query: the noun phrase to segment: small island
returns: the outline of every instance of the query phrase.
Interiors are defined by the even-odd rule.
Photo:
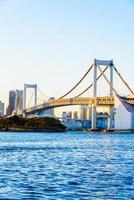
[[[61,124],[61,123],[58,119],[47,117],[41,117],[25,118],[17,116],[12,116],[14,117],[6,118],[0,118],[0,131],[7,131],[24,132],[65,132],[66,128],[65,126]]]

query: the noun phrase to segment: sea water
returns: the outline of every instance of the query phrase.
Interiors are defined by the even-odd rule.
[[[79,132],[58,133],[38,133],[0,132],[0,199],[39,199],[62,200],[95,200],[106,199],[129,200],[134,199],[134,134],[123,133],[117,134],[118,133],[107,134],[101,133]]]

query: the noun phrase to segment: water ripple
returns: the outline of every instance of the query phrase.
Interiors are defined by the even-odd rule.
[[[12,133],[0,132],[0,199],[27,199],[32,200],[30,199],[71,200],[97,200],[106,199],[129,200],[134,199],[134,140],[134,134],[105,134],[77,132],[68,132],[67,134],[55,133]]]

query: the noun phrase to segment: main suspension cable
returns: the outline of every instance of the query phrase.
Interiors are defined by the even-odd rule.
[[[28,107],[29,108],[32,98],[34,94],[34,91],[33,91],[29,101],[28,104],[27,108]]]
[[[23,97],[21,96],[19,99],[18,104],[17,102],[17,107],[16,111],[18,112],[19,111],[19,107],[20,107],[23,101]]]
[[[104,78],[114,92],[115,94],[119,96],[118,92],[117,92],[113,86],[111,84],[107,77],[103,72],[103,71],[99,65],[97,65],[97,66],[99,70],[102,74]]]
[[[116,68],[114,65],[114,69],[117,74],[125,85],[131,93],[133,96],[134,94],[134,92],[133,91],[128,84],[124,79],[123,77]]]
[[[93,83],[86,88],[86,89],[76,96],[73,98],[78,98],[79,97],[89,90],[93,85]],[[99,73],[101,74],[97,77],[96,81],[98,81],[102,75],[103,74],[105,74],[103,73],[107,70],[108,66],[106,66],[106,67],[103,71],[102,73]]]
[[[41,95],[42,94],[46,99],[50,99],[49,98],[46,94],[45,96],[45,93],[40,90],[38,86],[37,88]]]
[[[74,87],[65,94],[58,99],[61,99],[63,98],[72,92],[83,80],[88,74],[91,70],[93,66],[93,63],[91,66],[84,75],[78,82]]]

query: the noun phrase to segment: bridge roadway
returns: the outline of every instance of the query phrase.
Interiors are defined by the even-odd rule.
[[[98,97],[95,99],[92,97],[86,97],[72,98],[68,98],[58,99],[50,100],[46,103],[41,104],[30,108],[26,109],[26,114],[33,114],[39,111],[46,110],[58,107],[74,105],[91,105],[95,104],[97,106],[114,106],[115,102],[115,100],[113,96],[108,96],[104,97]]]

